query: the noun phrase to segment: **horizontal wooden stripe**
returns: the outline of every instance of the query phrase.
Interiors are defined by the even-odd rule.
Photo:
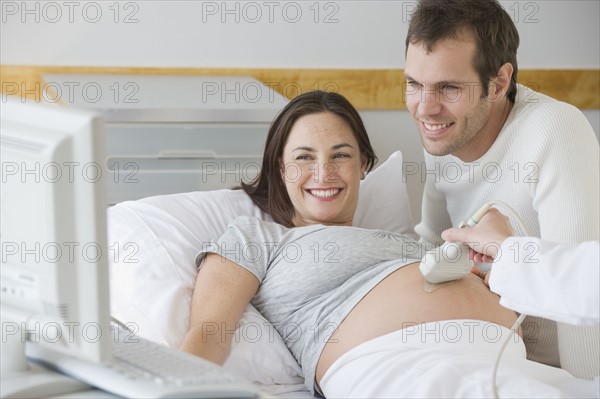
[[[195,75],[250,76],[264,83],[288,98],[292,98],[301,93],[312,90],[321,89],[343,93],[358,109],[368,110],[405,109],[403,87],[403,71],[399,69],[258,69],[236,68],[161,68],[105,67],[41,66],[0,66],[1,91],[6,94],[24,95],[28,97],[41,96],[39,91],[43,85],[42,75],[52,73],[78,74],[183,75]],[[519,82],[552,97],[572,104],[581,109],[600,109],[600,69],[586,70],[539,70],[520,70],[518,77]]]

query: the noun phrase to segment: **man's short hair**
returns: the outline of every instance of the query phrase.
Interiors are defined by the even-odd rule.
[[[514,103],[517,89],[516,84],[518,69],[516,54],[519,43],[519,35],[515,25],[509,15],[496,0],[422,0],[412,15],[406,40],[406,50],[410,44],[422,44],[429,53],[437,42],[444,39],[461,39],[465,33],[472,34],[476,42],[476,51],[473,61],[473,65],[479,76],[483,91],[483,95],[487,97],[489,81],[496,77],[501,66],[508,62],[513,65],[513,73],[507,94],[507,98]]]

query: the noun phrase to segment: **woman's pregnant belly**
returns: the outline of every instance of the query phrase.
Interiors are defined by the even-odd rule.
[[[351,349],[362,343],[377,337],[417,324],[435,321],[458,319],[472,319],[495,323],[510,328],[516,319],[515,313],[499,305],[499,297],[490,291],[479,277],[471,274],[457,281],[435,285],[428,284],[422,276],[418,268],[418,262],[403,267],[392,273],[371,290],[353,309],[343,321],[328,341],[320,356],[316,372],[316,378],[319,382],[327,370],[338,358]]]

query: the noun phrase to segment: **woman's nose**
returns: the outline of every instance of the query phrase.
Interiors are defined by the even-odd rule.
[[[338,164],[337,165],[329,160],[318,160],[311,166],[311,170],[313,175],[313,179],[314,183],[329,183],[337,181]]]

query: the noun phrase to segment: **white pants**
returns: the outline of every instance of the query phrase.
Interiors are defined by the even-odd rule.
[[[320,383],[321,389],[326,398],[438,398],[442,397],[457,398],[493,398],[492,377],[493,368],[503,342],[513,332],[494,323],[472,320],[450,320],[410,326],[364,343],[341,356],[327,371]],[[577,379],[563,370],[527,360],[524,345],[516,334],[511,338],[502,355],[497,375],[498,394],[500,398],[542,397],[547,398],[599,397],[599,378],[592,381]]]

